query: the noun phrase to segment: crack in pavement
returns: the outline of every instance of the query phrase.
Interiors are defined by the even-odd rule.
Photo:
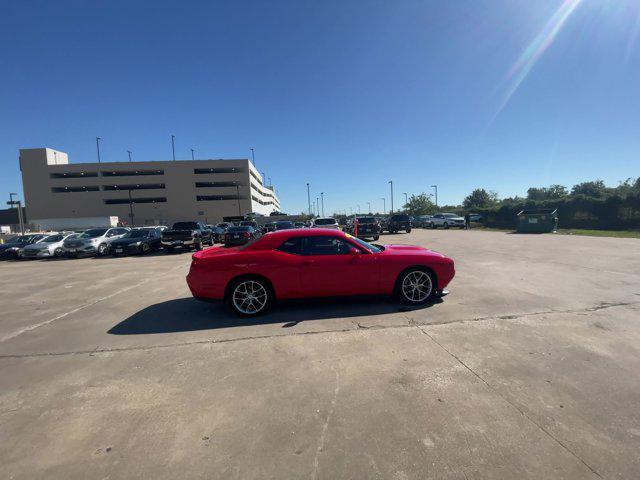
[[[469,322],[476,322],[496,320],[514,320],[531,316],[589,312],[612,308],[640,305],[640,302],[620,302],[601,304],[580,309],[554,310],[508,315],[481,317],[443,322],[417,323],[412,317],[404,316],[407,320],[407,324],[381,325],[372,325],[368,326],[352,321],[352,327],[322,330],[274,334],[255,335],[231,338],[198,340],[155,345],[137,345],[125,347],[109,347],[57,352],[42,352],[19,354],[0,354],[0,359],[50,357],[89,354],[93,355],[103,353],[138,351],[146,351],[158,349],[185,347],[195,345],[217,344],[269,339],[274,338],[324,334],[331,333],[344,333],[351,332],[414,328],[439,326]]]
[[[517,411],[525,418],[534,425],[547,436],[557,443],[562,448],[578,460],[585,466],[595,475],[599,478],[604,478],[594,468],[575,452],[566,445],[543,426],[537,422],[522,408],[504,396],[498,391],[486,380],[466,363],[457,355],[448,349],[420,326],[416,327],[434,343],[466,369],[485,385],[490,390]]]

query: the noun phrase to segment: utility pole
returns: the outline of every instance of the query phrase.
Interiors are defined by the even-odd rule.
[[[310,184],[308,183],[305,185],[307,186],[308,202],[309,211],[309,215],[312,215],[311,207],[310,192]]]
[[[431,185],[431,187],[435,189],[435,204],[437,208],[438,206],[438,192],[437,185]]]
[[[316,197],[316,207],[318,218],[320,215],[320,206],[319,197]]]
[[[130,218],[132,228],[135,224],[134,221],[133,204],[132,200],[131,189],[128,189],[128,193],[130,210]]]
[[[383,197],[381,197],[381,199],[383,202],[383,214],[387,213],[386,212],[386,199]]]
[[[97,151],[98,163],[102,162],[101,161],[100,150],[100,143],[99,143],[101,139],[100,137],[96,137],[96,143]]]
[[[176,159],[175,154],[175,135],[171,135],[172,153],[173,157],[173,161],[177,160]]]
[[[324,192],[321,192],[321,199],[322,213],[323,218],[324,216]]]
[[[393,202],[394,198],[393,197],[393,182],[391,179],[388,183],[390,184],[391,196],[391,205],[390,214],[393,214],[394,207]]]
[[[315,217],[315,202],[316,201],[312,202],[313,214]]]
[[[254,167],[255,167],[255,163],[254,148],[250,148],[251,153],[252,157],[252,162]]]
[[[408,195],[407,193],[403,193],[405,197],[405,205],[408,204]]]
[[[195,159],[194,153],[195,151],[192,147],[190,150],[191,152],[192,160],[196,160]]]
[[[128,150],[127,150],[129,161],[130,162],[132,162],[132,151]]]
[[[367,203],[368,205],[368,209],[370,215],[371,213],[371,202],[369,201]]]

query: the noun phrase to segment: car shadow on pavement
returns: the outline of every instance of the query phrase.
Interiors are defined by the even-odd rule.
[[[288,328],[302,322],[328,319],[383,315],[429,308],[444,301],[439,297],[426,304],[416,307],[405,306],[383,297],[367,297],[328,299],[306,299],[302,301],[290,301],[277,304],[268,313],[249,319],[235,316],[221,303],[207,303],[189,297],[166,301],[149,306],[132,315],[111,328],[107,333],[114,335],[134,335],[181,332],[216,329],[256,325],[283,323],[282,328]]]

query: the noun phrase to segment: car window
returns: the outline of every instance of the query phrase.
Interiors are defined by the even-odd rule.
[[[322,219],[316,219],[314,222],[315,225],[335,225],[336,223],[335,219],[329,218],[326,218]]]
[[[331,236],[317,236],[313,237],[306,237],[303,249],[303,255],[345,255],[349,253],[351,247],[349,243],[339,238]]]
[[[298,255],[302,254],[303,248],[303,237],[295,237],[287,240],[280,246],[277,250],[284,252]]]
[[[43,241],[43,243],[47,243],[58,242],[62,240],[64,236],[60,235],[53,235],[46,237]]]

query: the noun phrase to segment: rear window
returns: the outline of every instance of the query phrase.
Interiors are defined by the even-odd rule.
[[[372,217],[362,217],[364,218],[359,218],[357,219],[360,224],[372,224],[376,223],[376,219]]]
[[[288,253],[299,255],[302,254],[303,244],[303,237],[295,237],[287,240],[277,249],[279,250]]]
[[[240,226],[236,227],[232,227],[227,230],[228,232],[233,233],[237,233],[246,232],[251,230],[251,227],[247,226]]]
[[[175,230],[191,230],[198,229],[198,224],[195,222],[176,222],[178,223],[174,223],[172,229]]]
[[[390,219],[393,221],[409,221],[410,219],[408,215],[395,215]]]
[[[315,226],[316,225],[333,225],[336,223],[335,219],[318,219],[314,221]]]

